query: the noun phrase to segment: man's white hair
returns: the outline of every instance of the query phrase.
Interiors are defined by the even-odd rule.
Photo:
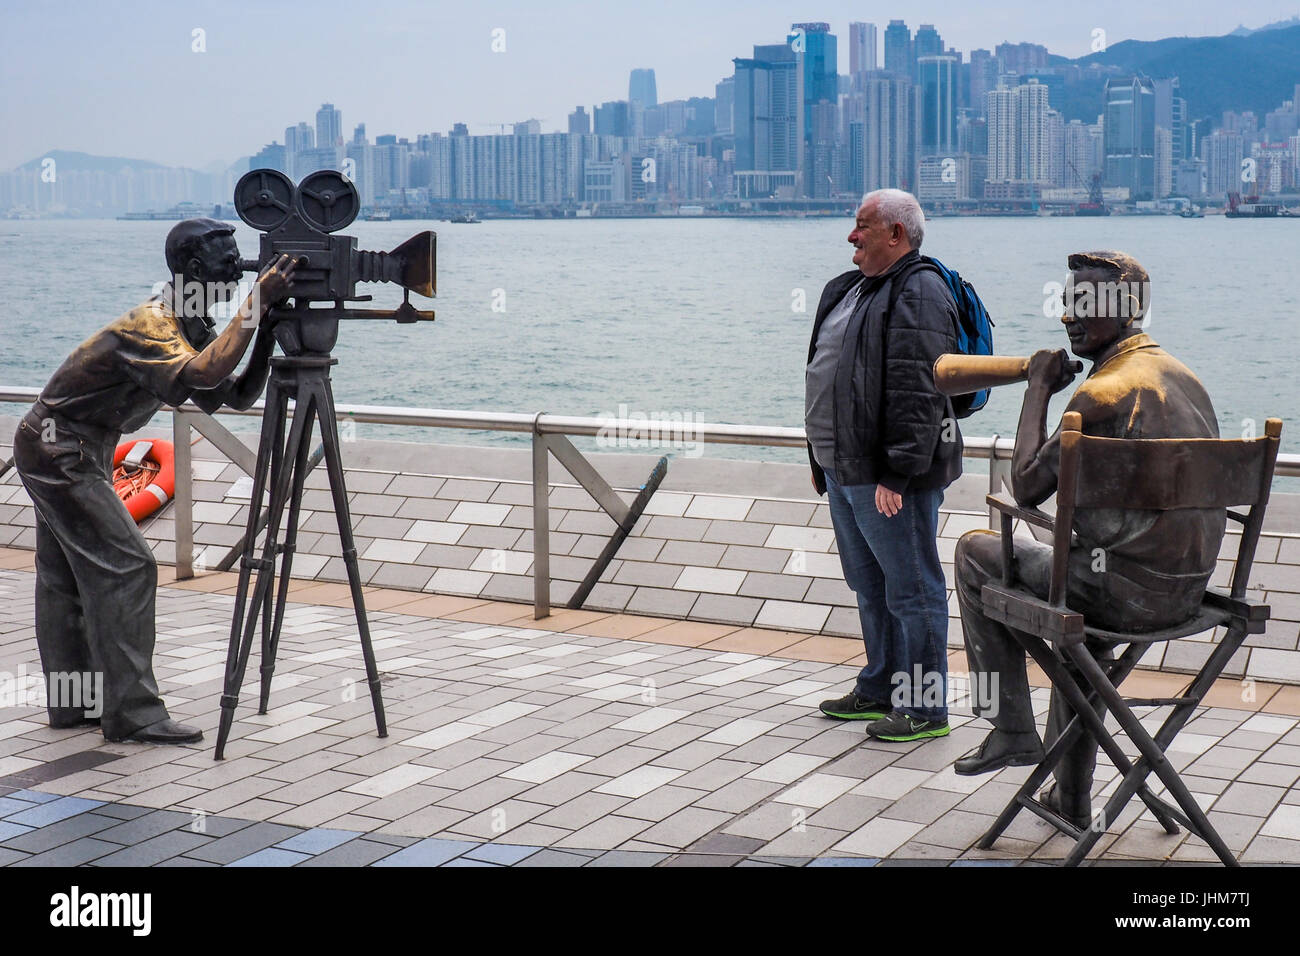
[[[877,202],[876,215],[885,223],[891,226],[895,223],[902,224],[912,250],[920,250],[923,241],[925,217],[917,199],[911,194],[899,189],[888,188],[872,191],[863,196],[860,207],[874,198]]]

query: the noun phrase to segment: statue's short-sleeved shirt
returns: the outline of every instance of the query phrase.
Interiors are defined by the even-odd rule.
[[[49,380],[41,394],[41,403],[68,420],[123,434],[142,428],[163,404],[179,405],[189,399],[193,390],[181,384],[181,373],[200,352],[186,338],[165,296],[147,301],[95,333],[74,350]]]
[[[1099,437],[1123,439],[1218,439],[1217,417],[1204,386],[1190,369],[1159,347],[1150,336],[1142,332],[1121,342],[1116,353],[1095,369],[1072,396],[1067,409],[1081,413],[1083,434]],[[1078,509],[1073,522],[1082,546],[1103,548],[1108,554],[1160,576],[1207,576],[1213,571],[1227,522],[1224,509],[1185,509],[1162,511],[1128,509],[1118,500],[1114,509]],[[1188,585],[1193,592],[1204,583]]]

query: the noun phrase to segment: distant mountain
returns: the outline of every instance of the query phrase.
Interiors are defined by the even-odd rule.
[[[146,160],[99,156],[77,151],[59,150],[51,150],[17,167],[18,170],[39,170],[45,158],[54,158],[58,169],[65,171],[83,171],[116,173],[127,167],[137,171],[162,169],[167,168],[164,164]]]
[[[1074,85],[1061,109],[1067,117],[1094,121],[1102,103],[1099,96],[1089,94],[1089,87],[1101,88],[1107,74],[1139,72],[1153,78],[1180,77],[1180,94],[1187,100],[1189,118],[1220,117],[1224,110],[1254,110],[1260,118],[1293,97],[1296,85],[1300,83],[1300,25],[1279,25],[1237,36],[1168,38],[1156,41],[1122,41],[1103,51],[1070,61],[1054,58],[1057,64],[1072,63],[1092,73],[1091,77]]]
[[[1300,15],[1296,15],[1286,20],[1274,22],[1253,30],[1241,25],[1229,34],[1229,36],[1248,36],[1259,32],[1271,30],[1288,28],[1294,26],[1300,25]]]

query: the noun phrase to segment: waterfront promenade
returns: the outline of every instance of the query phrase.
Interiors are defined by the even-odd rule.
[[[295,571],[269,714],[255,715],[255,661],[224,763],[212,758],[235,575],[213,571],[176,582],[170,511],[144,527],[160,558],[158,678],[174,716],[204,728],[205,744],[190,749],[107,744],[96,730],[51,731],[39,706],[11,696],[0,714],[0,863],[11,865],[869,865],[882,862],[1049,862],[1064,855],[1066,843],[1027,813],[990,852],[972,846],[1026,770],[962,779],[950,765],[986,732],[970,715],[962,680],[953,680],[953,734],[921,746],[870,742],[859,725],[827,721],[815,705],[849,685],[862,657],[828,522],[799,465],[680,459],[583,611],[561,606],[614,525],[556,468],[550,493],[554,613],[533,620],[527,451],[357,441],[345,446],[349,485],[390,729],[387,740],[376,738],[354,625],[317,474]],[[1279,497],[1252,581],[1274,604],[1269,631],[1253,638],[1169,753],[1243,862],[1300,862],[1300,668],[1295,668],[1300,556],[1289,496]],[[33,626],[30,507],[11,472],[0,487],[0,672],[39,674]],[[241,472],[202,443],[195,447],[195,540],[204,555],[224,554],[241,530],[248,500],[235,498]],[[1167,837],[1134,805],[1100,843],[1104,861],[1206,862],[1210,851],[1196,838]],[[1183,686],[1209,635],[1171,647],[1157,669],[1136,672],[1125,690],[1167,697]],[[948,495],[941,547],[946,558],[960,532],[983,525],[984,476],[969,476]],[[627,454],[592,456],[616,489],[635,489],[650,459]],[[949,667],[960,678],[967,670],[954,617]],[[1116,776],[1103,757],[1095,790],[1106,795]],[[1047,691],[1039,679],[1037,710],[1043,720]]]
[[[960,696],[954,701],[953,734],[922,745],[868,742],[859,724],[828,721],[815,712],[816,701],[848,684],[857,662],[852,643],[843,639],[626,614],[562,611],[539,623],[519,604],[374,588],[367,593],[389,719],[389,738],[376,737],[345,587],[294,581],[269,715],[255,715],[253,667],[224,763],[211,757],[235,575],[218,572],[177,583],[165,572],[159,591],[158,678],[174,715],[205,729],[204,745],[176,748],[106,743],[96,730],[50,730],[39,707],[6,707],[0,734],[0,862],[9,865],[317,866],[322,865],[874,865],[880,862],[1005,863],[1058,861],[1068,846],[1041,821],[1025,813],[990,852],[971,847],[1027,770],[964,779],[953,774],[950,763],[984,734]],[[1244,702],[1239,681],[1223,680],[1169,753],[1227,841],[1245,862],[1300,862],[1300,688],[1261,683]],[[33,633],[31,552],[0,548],[0,602],[12,611],[3,625],[0,669],[38,671]],[[1105,861],[1195,862],[1213,859],[1196,838],[1165,836],[1137,804],[1101,842]],[[1125,690],[1166,696],[1182,685],[1180,676],[1138,673]],[[1098,796],[1106,794],[1116,775],[1103,758],[1097,777]],[[1034,690],[1041,721],[1048,691]]]

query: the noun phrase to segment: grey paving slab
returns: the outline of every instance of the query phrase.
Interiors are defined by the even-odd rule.
[[[187,855],[194,858],[222,864],[227,864],[260,850],[274,845],[297,835],[300,831],[296,828],[268,822],[259,822],[235,832],[212,840],[187,851]]]
[[[79,866],[122,850],[121,845],[100,840],[90,837],[86,837],[13,862],[7,865],[46,867],[68,867]]]

